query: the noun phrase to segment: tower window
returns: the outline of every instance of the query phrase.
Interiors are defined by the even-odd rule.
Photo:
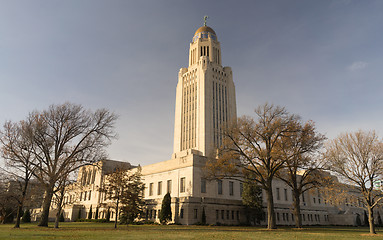
[[[234,182],[233,181],[229,181],[229,193],[232,197],[234,194]]]
[[[206,193],[206,179],[202,178],[201,179],[201,193]]]
[[[158,182],[158,184],[157,195],[161,195],[162,193],[162,181]]]
[[[149,186],[149,196],[152,196],[153,194],[153,183],[150,183]]]
[[[170,193],[171,193],[172,184],[172,180],[167,180],[167,192]]]
[[[218,194],[222,195],[223,193],[222,188],[222,184],[223,186],[222,180],[217,180],[218,188]]]
[[[180,179],[180,191],[181,193],[185,192],[185,177],[184,177]]]

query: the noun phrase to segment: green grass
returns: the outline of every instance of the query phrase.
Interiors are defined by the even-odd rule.
[[[29,224],[22,224],[20,229],[12,229],[13,225],[0,225],[0,239],[63,239],[67,240],[76,239],[148,239],[200,239],[205,240],[212,239],[216,240],[225,239],[268,239],[272,240],[283,239],[345,239],[349,240],[356,239],[383,239],[383,231],[378,230],[378,235],[369,235],[367,227],[312,227],[301,230],[296,230],[292,228],[280,228],[276,230],[269,231],[264,228],[256,227],[214,226],[215,227],[205,226],[180,226],[176,225],[170,226],[148,225],[119,225],[117,231],[113,227],[113,223],[93,223],[84,222],[80,223],[62,223],[59,229],[37,227],[35,223]]]

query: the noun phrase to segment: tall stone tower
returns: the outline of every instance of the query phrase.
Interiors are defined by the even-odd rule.
[[[233,77],[231,68],[222,66],[220,43],[214,30],[206,25],[206,18],[205,25],[197,29],[190,44],[189,57],[189,64],[188,68],[181,68],[178,75],[178,82],[176,90],[175,124],[174,133],[174,141],[173,158],[190,154],[196,154],[204,156],[214,153],[215,149],[222,145],[222,128],[226,126],[230,122],[236,120],[236,106],[235,87],[233,81]]]

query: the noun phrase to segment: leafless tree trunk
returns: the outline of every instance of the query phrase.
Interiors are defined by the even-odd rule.
[[[302,228],[302,218],[300,212],[301,214],[300,203],[300,198],[301,192],[300,194],[298,190],[293,190],[293,204],[294,208],[295,224],[297,228]]]
[[[116,200],[116,204],[115,213],[116,211],[115,221],[114,228],[117,229],[117,224],[119,213],[119,204],[120,198],[118,193],[118,196]]]
[[[268,229],[276,229],[276,224],[274,206],[273,196],[272,185],[272,181],[271,178],[267,184],[268,186],[266,191],[267,195],[267,215]]]

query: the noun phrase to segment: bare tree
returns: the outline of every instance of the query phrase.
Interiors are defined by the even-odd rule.
[[[272,186],[272,182],[278,171],[284,167],[285,159],[281,158],[278,145],[281,138],[288,134],[296,131],[294,123],[300,118],[296,115],[290,114],[282,107],[265,104],[254,110],[257,116],[256,120],[246,116],[239,118],[236,124],[226,129],[224,133],[224,141],[223,148],[221,148],[217,158],[212,158],[207,164],[207,168],[211,172],[223,174],[227,177],[232,177],[255,176],[251,180],[256,182],[266,191],[267,197],[267,215],[268,229],[276,229]],[[252,174],[245,174],[249,172]]]
[[[104,109],[100,109],[94,112],[85,109],[80,105],[66,103],[61,105],[51,105],[47,110],[31,112],[24,122],[26,127],[25,131],[32,146],[31,152],[33,156],[32,166],[35,168],[33,174],[43,185],[45,189],[45,194],[41,219],[39,226],[48,226],[48,222],[49,210],[56,185],[61,179],[80,167],[87,164],[90,164],[105,157],[104,149],[115,136],[114,130],[114,126],[117,116]]]
[[[26,131],[28,128],[27,123],[23,121],[19,123],[6,122],[3,127],[3,131],[0,131],[1,155],[5,160],[6,170],[11,178],[9,180],[16,184],[17,193],[14,197],[18,204],[15,227],[16,228],[20,228],[20,221],[25,201],[26,200],[29,183],[33,175],[35,167],[31,162],[34,160],[32,152],[32,144]]]
[[[283,181],[289,186],[291,187],[293,195],[293,203],[296,228],[302,228],[302,218],[300,212],[300,196],[306,191],[318,187],[321,179],[320,162],[316,160],[315,156],[318,156],[318,150],[322,147],[325,136],[316,132],[315,125],[311,120],[303,124],[299,121],[295,121],[295,132],[287,133],[278,141],[278,145],[280,158],[285,160],[284,169],[277,173],[277,177]]]
[[[367,132],[359,130],[359,131],[352,133],[348,133],[342,134],[327,144],[324,156],[329,169],[337,174],[346,183],[357,187],[356,189],[362,197],[364,205],[368,213],[370,231],[371,235],[376,233],[375,229],[373,211],[375,208],[383,198],[382,193],[376,189],[374,184],[382,179],[383,169],[383,142],[378,137],[374,131]]]

